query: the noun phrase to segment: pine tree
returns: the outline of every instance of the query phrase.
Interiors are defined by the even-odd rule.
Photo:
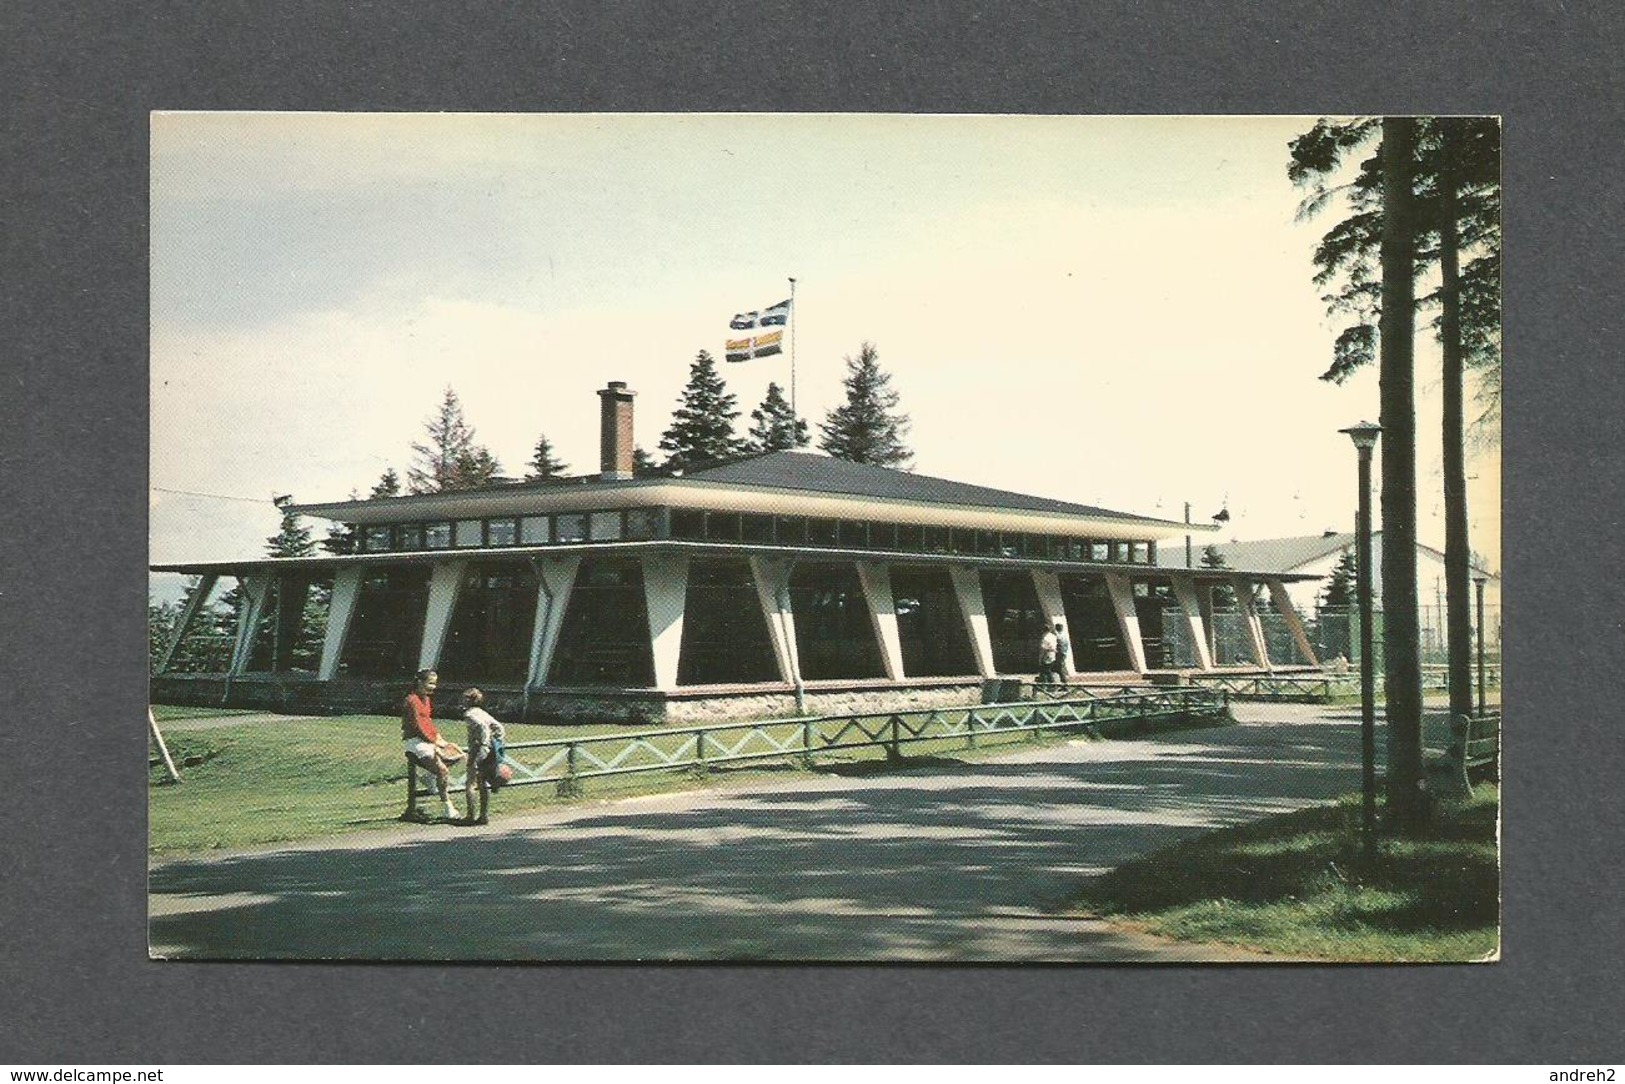
[[[908,470],[914,456],[903,440],[910,427],[909,417],[897,411],[901,395],[890,387],[890,376],[879,368],[877,349],[865,341],[861,346],[858,357],[846,357],[847,373],[843,381],[847,399],[843,406],[831,410],[820,425],[821,435],[819,447],[833,457],[849,461]]]
[[[807,446],[810,442],[808,426],[805,420],[796,417],[776,382],[770,382],[761,406],[751,412],[753,423],[747,438],[747,449],[754,454],[793,450]]]
[[[537,439],[530,462],[526,480],[544,480],[560,477],[569,469],[567,464],[558,458],[554,448],[547,436],[543,433]]]
[[[1235,610],[1237,602],[1233,586],[1227,582],[1212,585],[1210,597],[1214,609]],[[1222,569],[1230,567],[1225,558],[1216,545],[1210,544],[1204,547],[1201,557],[1201,567],[1213,569]]]
[[[1354,550],[1344,551],[1329,577],[1327,584],[1319,599],[1320,609],[1350,613],[1357,603],[1355,596],[1357,571]]]
[[[635,477],[660,473],[663,469],[650,454],[641,446],[635,446],[633,456],[633,471]]]
[[[312,540],[310,528],[302,525],[299,516],[291,509],[291,498],[278,498],[276,502],[282,516],[278,533],[267,538],[267,555],[276,558],[290,558],[307,556],[315,552],[316,546]]]
[[[387,468],[370,492],[369,499],[373,499],[397,496],[401,491],[400,479],[396,471],[392,468]]]
[[[734,433],[734,422],[739,416],[736,397],[727,392],[714,360],[706,350],[700,350],[691,366],[689,380],[682,393],[671,424],[660,439],[659,448],[668,455],[664,468],[674,471],[689,471],[733,458],[743,453],[744,446]]]
[[[411,445],[416,460],[408,469],[409,491],[416,494],[469,488],[487,483],[492,476],[500,472],[500,465],[490,451],[475,443],[475,432],[465,419],[460,401],[453,389],[448,385],[436,414],[425,422],[427,441]]]

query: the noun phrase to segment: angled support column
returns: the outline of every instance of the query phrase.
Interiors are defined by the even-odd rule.
[[[325,681],[335,678],[357,606],[364,570],[358,566],[340,568],[335,574],[318,678]]]
[[[418,669],[435,669],[438,665],[454,613],[468,563],[459,560],[437,563],[433,568],[430,579],[423,632],[418,663]]]
[[[643,573],[648,621],[655,675],[655,687],[664,691],[677,688],[689,562],[686,556],[646,556],[643,560]]]
[[[1233,586],[1243,618],[1244,626],[1248,636],[1250,651],[1256,664],[1268,671],[1272,671],[1252,584],[1237,576],[1233,581]]]
[[[213,574],[200,575],[198,582],[187,599],[181,614],[165,648],[156,672],[160,674],[167,672],[171,665],[180,644],[190,630],[208,597],[212,592],[218,581],[218,576]]]
[[[787,563],[753,555],[749,560],[753,579],[772,647],[780,680],[798,684],[800,677],[795,641],[794,620],[789,599],[789,567]]]
[[[904,670],[894,598],[890,584],[889,567],[881,563],[859,561],[856,565],[872,623],[882,650],[882,655],[888,679],[895,681],[904,680]]]
[[[1185,574],[1172,573],[1170,579],[1188,626],[1195,648],[1197,663],[1201,670],[1208,671],[1214,668],[1207,631],[1203,620],[1193,577]]]
[[[1063,599],[1061,594],[1058,574],[1050,571],[1036,569],[1031,572],[1040,608],[1046,615],[1046,628],[1052,627],[1057,621],[1069,632]],[[1069,655],[1066,666],[1071,669],[1071,659]],[[1070,674],[1062,673],[1063,679],[1069,678]]]
[[[1146,657],[1131,584],[1127,573],[1107,572],[1104,577],[1115,609],[1124,643],[1128,650],[1131,667],[1143,675],[1147,670]]]
[[[581,560],[579,555],[532,558],[530,562],[538,581],[538,595],[528,669],[528,684],[533,687],[546,684],[558,643],[560,631]]]
[[[240,583],[245,602],[240,611],[233,656],[229,674],[235,676],[242,674],[246,669],[251,659],[256,632],[263,617],[274,578],[268,573],[259,573],[240,578]]]
[[[1308,664],[1318,666],[1319,662],[1300,618],[1282,581],[1276,579],[1266,580],[1274,607],[1282,616],[1293,638]]]
[[[989,628],[979,574],[976,569],[959,566],[949,566],[949,572],[957,600],[966,625],[979,673],[983,678],[996,676]]]

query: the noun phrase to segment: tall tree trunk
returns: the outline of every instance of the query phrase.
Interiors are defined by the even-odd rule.
[[[1385,117],[1382,123],[1383,225],[1381,244],[1380,388],[1382,439],[1382,530],[1381,563],[1385,704],[1388,733],[1387,801],[1390,813],[1401,832],[1415,832],[1426,817],[1422,784],[1421,729],[1422,705],[1416,562],[1417,548],[1415,467],[1414,332],[1415,199],[1412,182],[1416,122],[1413,118]]]
[[[1443,363],[1443,456],[1445,519],[1445,558],[1449,695],[1451,715],[1472,714],[1474,705],[1471,663],[1470,552],[1465,466],[1463,402],[1464,353],[1462,344],[1457,195],[1458,158],[1461,151],[1461,121],[1451,118],[1441,119],[1441,149],[1438,179],[1440,204],[1441,336]]]

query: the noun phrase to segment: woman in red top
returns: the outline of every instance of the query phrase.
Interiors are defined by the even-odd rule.
[[[404,700],[402,710],[402,737],[405,754],[410,762],[434,774],[446,820],[456,820],[457,815],[448,795],[449,765],[443,754],[445,744],[432,720],[432,695],[438,684],[437,674],[432,670],[422,670],[417,673],[415,687]],[[406,820],[428,819],[417,810],[413,775],[409,772],[407,808],[401,819]]]

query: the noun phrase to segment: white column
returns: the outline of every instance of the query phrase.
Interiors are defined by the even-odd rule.
[[[1290,632],[1307,662],[1311,665],[1319,666],[1319,661],[1313,649],[1300,618],[1282,581],[1273,579],[1267,581],[1274,607],[1282,616]]]
[[[905,677],[895,605],[889,577],[889,566],[880,563],[859,561],[856,565],[872,622],[881,648],[887,676],[890,680],[901,681]]]
[[[579,555],[533,557],[530,561],[538,580],[538,594],[528,672],[528,683],[533,686],[545,685],[557,646],[560,631],[581,560]]]
[[[781,680],[794,683],[799,679],[798,659],[794,639],[794,616],[790,611],[788,585],[789,569],[786,563],[758,556],[750,556],[749,561],[755,586]]]
[[[456,607],[467,565],[467,561],[447,561],[435,564],[430,577],[423,632],[418,663],[418,669],[432,669],[438,666],[444,644]]]
[[[239,612],[239,619],[233,657],[229,673],[234,676],[243,673],[250,662],[256,633],[263,615],[273,580],[271,573],[259,573],[240,578],[239,582],[245,601]]]
[[[976,569],[959,566],[949,566],[949,572],[959,606],[967,627],[979,674],[984,677],[996,676],[989,628],[979,575]]]
[[[357,605],[364,571],[359,565],[340,568],[335,574],[319,672],[320,680],[332,680],[336,675]]]
[[[1248,636],[1251,653],[1257,665],[1267,670],[1271,669],[1267,648],[1257,607],[1252,585],[1238,576],[1233,581],[1233,586],[1243,618],[1243,623]]]
[[[1202,617],[1193,577],[1187,574],[1171,573],[1170,579],[1188,626],[1195,648],[1197,664],[1203,671],[1212,670],[1214,666],[1205,626]]]
[[[683,629],[689,561],[686,556],[646,556],[643,560],[643,573],[656,688],[666,690],[676,689]]]
[[[189,596],[163,653],[156,673],[161,674],[167,671],[181,642],[196,619],[208,597],[212,592],[218,580],[218,576],[213,574],[200,575],[197,586]]]
[[[1143,674],[1147,669],[1146,657],[1130,579],[1126,573],[1108,572],[1104,577],[1116,611],[1122,637],[1128,651],[1131,667]]]

